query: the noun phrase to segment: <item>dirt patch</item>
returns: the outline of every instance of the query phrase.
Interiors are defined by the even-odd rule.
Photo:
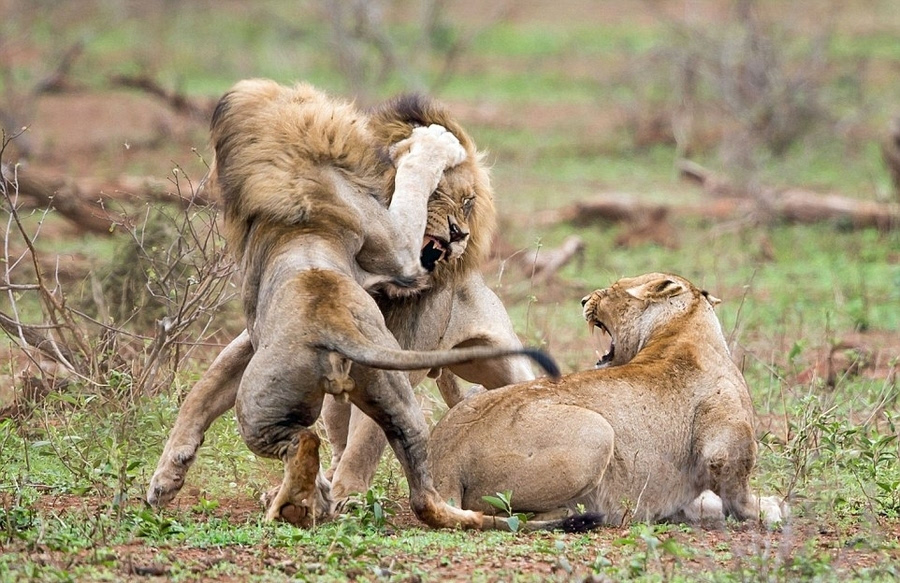
[[[250,545],[233,544],[193,547],[175,542],[151,544],[141,539],[68,553],[39,544],[26,554],[36,563],[70,570],[77,565],[89,565],[127,577],[165,578],[187,573],[204,580],[241,581],[249,574],[278,573],[291,577],[341,573],[351,580],[406,576],[408,580],[423,580],[416,573],[428,573],[427,580],[468,581],[478,574],[488,581],[508,579],[510,573],[540,579],[559,577],[579,581],[590,581],[596,570],[613,566],[638,572],[688,576],[712,571],[741,572],[779,569],[782,576],[803,579],[825,566],[833,573],[854,573],[900,562],[900,550],[894,542],[900,537],[900,520],[886,521],[870,526],[841,529],[807,518],[796,518],[778,532],[747,523],[713,530],[683,527],[672,528],[643,540],[630,528],[602,528],[586,534],[538,533],[511,535],[505,545],[478,542],[484,535],[475,532],[470,536],[477,551],[419,552],[406,551],[396,545],[369,550],[366,572],[352,566],[323,565],[323,557],[314,555],[299,545],[294,548],[266,544]],[[257,501],[249,497],[218,498],[219,507],[205,515],[236,525],[254,523],[262,513]],[[90,513],[103,512],[108,502],[95,497],[47,495],[38,499],[35,507],[51,516],[80,508]],[[389,539],[421,536],[422,528],[404,500],[381,534]],[[195,507],[205,497],[197,490],[182,493],[177,508]],[[648,550],[644,564],[634,563],[640,560],[642,548]],[[197,510],[198,521],[206,520]],[[535,547],[547,550],[534,552]]]

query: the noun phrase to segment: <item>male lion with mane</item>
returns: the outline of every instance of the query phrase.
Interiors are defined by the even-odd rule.
[[[751,490],[749,482],[758,449],[753,428],[754,415],[747,384],[731,357],[713,306],[720,301],[678,276],[654,273],[620,280],[608,288],[597,290],[583,299],[583,315],[589,325],[612,339],[607,353],[602,356],[597,369],[569,374],[557,381],[537,380],[482,393],[451,409],[435,426],[428,446],[433,479],[441,496],[465,509],[491,511],[481,497],[511,489],[514,513],[535,513],[525,527],[582,530],[601,524],[659,520],[722,521],[727,514],[741,520],[763,518],[768,525],[781,521],[788,511],[775,497],[758,498]],[[484,521],[485,529],[506,525],[505,518]],[[591,514],[559,518],[580,510]]]
[[[427,370],[453,365],[463,374],[473,371],[472,360],[526,354],[557,375],[555,365],[541,353],[521,348],[499,303],[462,259],[471,237],[466,224],[492,212],[472,213],[476,206],[492,209],[487,180],[470,140],[442,110],[418,99],[396,101],[369,116],[304,84],[288,89],[267,80],[239,82],[219,103],[211,125],[216,160],[209,176],[225,201],[226,237],[244,272],[242,295],[249,328],[223,351],[185,401],[148,490],[148,502],[163,506],[178,492],[209,423],[234,404],[243,438],[255,453],[285,461],[284,483],[269,494],[267,516],[305,525],[330,512],[326,482],[312,469],[311,452],[317,452],[318,439],[305,429],[320,415],[324,394],[345,395],[384,430],[408,478],[412,508],[418,517],[431,526],[478,526],[481,515],[448,507],[435,494],[425,464],[427,426],[414,398],[407,375],[380,369]],[[423,306],[407,304],[424,295],[442,319],[444,328],[420,330],[421,318],[409,318],[392,328],[416,352],[402,351],[368,292],[381,292],[383,302],[407,307],[392,312],[401,317]],[[481,380],[495,386],[516,377],[531,377],[531,370],[519,360],[507,358],[484,367]],[[450,318],[453,306],[472,307],[470,313]],[[467,325],[462,336],[447,328],[456,321]],[[332,415],[338,430],[349,414]],[[443,224],[434,224],[433,215],[443,215]],[[422,347],[455,349],[422,352]],[[415,206],[421,203],[421,224]]]

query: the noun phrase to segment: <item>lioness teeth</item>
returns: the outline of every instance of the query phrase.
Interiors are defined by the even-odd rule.
[[[606,366],[613,360],[615,346],[612,335],[603,323],[596,321],[590,324],[591,330],[591,337],[597,347],[595,354],[599,357],[595,367],[600,368]],[[599,330],[600,334],[595,336],[594,332]]]

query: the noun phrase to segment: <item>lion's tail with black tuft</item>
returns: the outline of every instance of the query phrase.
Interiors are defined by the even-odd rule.
[[[482,360],[512,356],[524,356],[530,358],[546,371],[549,376],[557,379],[562,375],[559,367],[549,355],[537,349],[520,347],[510,348],[483,346],[456,348],[448,350],[418,351],[390,348],[376,344],[361,334],[341,334],[339,338],[335,338],[321,347],[344,355],[349,360],[369,367],[387,370],[422,370]]]

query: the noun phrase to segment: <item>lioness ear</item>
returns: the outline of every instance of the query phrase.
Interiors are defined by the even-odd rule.
[[[648,301],[661,301],[688,291],[688,289],[680,282],[667,278],[657,279],[626,289],[626,292],[637,299]]]
[[[712,295],[705,290],[701,290],[701,293],[707,300],[712,306],[715,306],[722,302],[722,300]]]

